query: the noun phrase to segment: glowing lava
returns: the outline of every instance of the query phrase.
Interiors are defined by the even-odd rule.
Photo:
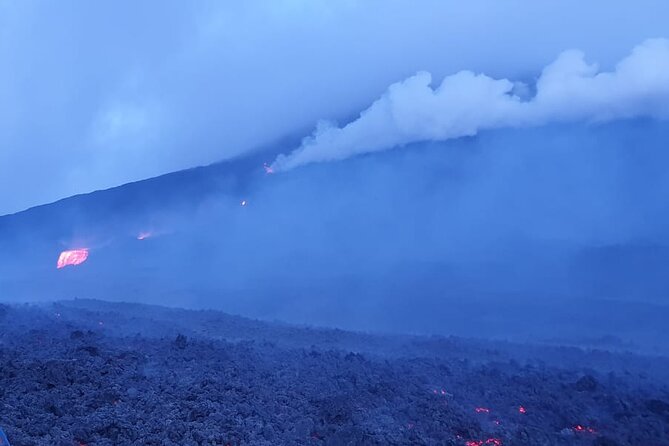
[[[485,445],[498,446],[502,446],[502,440],[498,438],[489,438],[485,440],[473,440],[465,442],[466,446],[481,446]]]
[[[519,406],[518,411],[520,412],[518,413],[525,414],[526,412],[526,408],[525,410],[524,406]]]
[[[573,427],[573,431],[575,432],[584,433],[588,433],[595,434],[596,432],[596,430],[594,428],[582,426],[583,425],[577,425]]]
[[[439,390],[437,389],[433,389],[433,393],[436,395],[449,396],[454,396],[443,389]]]
[[[487,408],[483,407],[476,407],[475,410],[476,413],[488,413],[491,411]]]
[[[61,252],[57,262],[57,268],[60,269],[70,265],[73,266],[81,264],[86,261],[89,255],[89,252],[87,248],[79,249],[65,251]]]

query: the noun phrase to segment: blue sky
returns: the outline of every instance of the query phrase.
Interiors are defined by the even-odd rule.
[[[344,125],[382,96],[389,86],[422,71],[431,73],[434,88],[444,77],[462,70],[532,83],[564,50],[581,49],[589,63],[599,62],[598,70],[610,71],[638,45],[650,38],[668,37],[669,5],[664,1],[639,0],[634,2],[520,1],[367,1],[283,0],[234,2],[82,1],[46,2],[0,0],[0,215],[65,197],[240,155],[286,135],[309,135],[321,119]]]

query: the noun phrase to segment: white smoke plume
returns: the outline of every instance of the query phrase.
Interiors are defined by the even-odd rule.
[[[276,170],[288,170],[304,164],[343,159],[360,154],[384,150],[420,141],[443,140],[473,135],[482,130],[509,127],[537,126],[557,122],[581,121],[596,122],[643,117],[662,119],[669,118],[669,39],[650,39],[639,45],[610,72],[600,71],[598,64],[589,64],[580,50],[564,51],[555,61],[544,68],[535,85],[536,94],[527,98],[528,85],[464,71],[446,77],[437,88],[431,88],[432,78],[429,72],[421,72],[392,86],[354,121],[340,128],[332,124],[321,122],[311,136],[304,139],[301,146],[287,155],[279,155],[271,167]]]

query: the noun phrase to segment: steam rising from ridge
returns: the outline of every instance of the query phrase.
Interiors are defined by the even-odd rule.
[[[536,83],[536,93],[528,98],[528,85],[504,79],[496,79],[469,71],[463,71],[446,77],[437,88],[431,88],[432,76],[427,72],[422,72],[390,86],[385,94],[360,114],[358,119],[340,128],[330,123],[321,122],[313,134],[303,140],[301,146],[287,155],[279,155],[271,167],[275,170],[287,170],[309,163],[344,159],[355,155],[384,150],[420,141],[437,141],[475,135],[482,130],[500,128],[535,126],[558,122],[583,121],[598,122],[639,117],[665,119],[669,117],[669,39],[650,39],[639,45],[610,72],[600,72],[598,65],[588,63],[583,53],[577,50],[564,51],[555,61],[544,68]]]

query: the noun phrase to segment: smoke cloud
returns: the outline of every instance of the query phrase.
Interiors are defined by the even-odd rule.
[[[480,131],[489,129],[523,127],[574,121],[587,121],[596,122],[643,117],[662,119],[669,117],[669,39],[650,39],[637,46],[609,72],[600,70],[597,64],[588,63],[583,52],[576,50],[565,51],[553,62],[545,67],[534,85],[494,78],[469,71],[464,71],[445,77],[439,86],[433,89],[431,73],[421,72],[393,85],[354,121],[342,127],[323,121],[311,136],[304,139],[301,146],[288,155],[280,155],[273,164],[275,170],[287,170],[309,163],[344,159],[359,154],[374,152],[423,141],[439,141],[474,135]],[[535,89],[534,95],[527,94],[531,87]]]

